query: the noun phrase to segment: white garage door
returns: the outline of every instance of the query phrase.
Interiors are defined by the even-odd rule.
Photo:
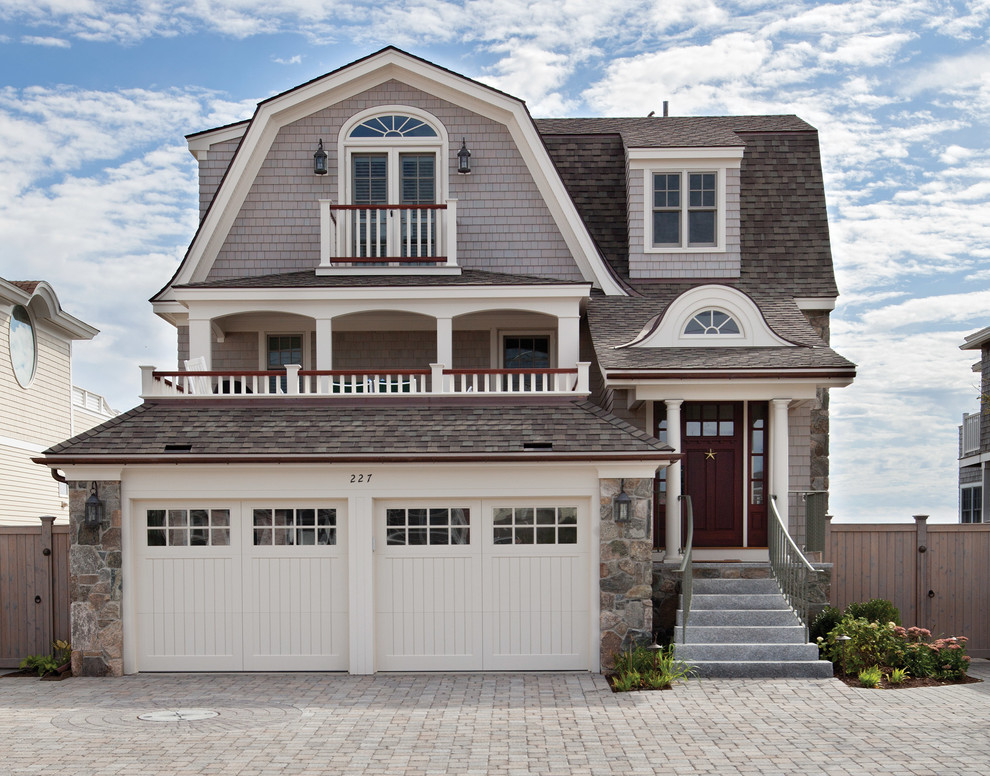
[[[460,502],[379,503],[374,517],[377,553],[376,631],[378,670],[541,670],[588,669],[589,640],[589,522],[586,507],[571,502],[466,501]]]
[[[139,671],[347,670],[347,588],[345,514],[342,504],[228,503],[170,503],[140,503],[135,510],[138,552],[138,637]]]

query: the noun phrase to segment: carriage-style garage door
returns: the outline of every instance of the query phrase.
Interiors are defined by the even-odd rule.
[[[138,635],[139,669],[147,671],[347,670],[347,627],[346,519],[342,503],[185,503],[171,502],[136,504],[134,519],[138,534]]]
[[[588,514],[585,506],[568,502],[502,500],[449,502],[445,501],[380,502],[375,509],[377,669],[381,670],[491,670],[588,669],[589,640]]]

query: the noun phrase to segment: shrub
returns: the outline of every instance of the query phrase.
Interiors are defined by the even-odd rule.
[[[894,631],[895,626],[890,623],[882,624],[845,615],[839,623],[818,643],[824,657],[847,673],[857,674],[862,669],[880,665],[891,665],[890,658],[898,652],[899,640]],[[850,637],[848,641],[838,639],[844,635]]]
[[[619,692],[642,689],[668,689],[674,681],[684,680],[693,675],[693,670],[685,662],[675,659],[673,646],[663,649],[652,649],[641,647],[617,654],[614,659],[614,672],[612,676],[612,684],[614,689]]]
[[[845,615],[855,618],[865,618],[871,622],[882,623],[893,622],[896,626],[901,624],[900,611],[889,600],[876,598],[863,602],[852,602],[845,608]]]
[[[860,683],[863,687],[872,688],[877,687],[882,679],[882,674],[879,666],[873,666],[860,670],[858,676]]]
[[[842,612],[837,608],[830,606],[826,606],[815,618],[812,622],[809,631],[811,641],[816,641],[820,637],[824,638],[842,619]]]

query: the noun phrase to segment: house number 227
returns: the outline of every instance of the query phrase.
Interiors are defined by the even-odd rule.
[[[370,482],[373,474],[370,473],[366,474],[350,474],[350,483],[361,483]]]

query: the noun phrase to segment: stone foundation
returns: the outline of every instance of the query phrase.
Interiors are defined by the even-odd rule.
[[[612,668],[615,655],[632,647],[651,643],[653,626],[652,585],[652,540],[651,535],[653,479],[601,479],[600,484],[600,629],[601,634],[600,651],[602,671]],[[623,486],[626,493],[632,497],[631,520],[627,523],[615,523],[613,516],[613,499]]]
[[[122,652],[123,640],[121,608],[122,581],[120,483],[116,481],[98,481],[96,485],[105,510],[104,524],[96,530],[84,526],[85,504],[90,495],[92,481],[70,481],[69,486],[71,543],[69,556],[72,669],[74,675],[89,676],[123,676]]]

